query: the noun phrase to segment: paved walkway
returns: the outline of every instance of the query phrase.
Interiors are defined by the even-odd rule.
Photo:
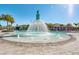
[[[23,54],[24,55],[24,54],[33,54],[33,55],[35,54],[36,56],[37,54],[45,54],[46,55],[46,54],[54,54],[54,55],[57,55],[58,54],[58,55],[61,55],[61,54],[67,54],[68,55],[68,54],[79,54],[79,40],[78,39],[79,34],[75,34],[75,35],[73,33],[74,37],[76,37],[76,39],[75,38],[73,38],[67,41],[61,42],[59,43],[58,41],[57,43],[48,43],[48,44],[43,44],[43,43],[40,43],[38,44],[38,43],[33,44],[33,43],[16,43],[16,42],[10,42],[10,41],[6,41],[6,40],[0,39],[0,54],[4,54],[5,55],[5,54],[15,54],[16,55],[16,54]],[[76,36],[75,36],[76,35]],[[76,40],[77,39],[77,40]]]

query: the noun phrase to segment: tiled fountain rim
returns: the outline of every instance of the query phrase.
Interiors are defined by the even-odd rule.
[[[11,44],[19,45],[20,46],[26,46],[27,45],[32,46],[30,45],[36,46],[40,46],[38,45],[43,46],[47,46],[45,45],[50,46],[57,46],[66,44],[72,42],[76,40],[77,39],[70,34],[67,34],[71,37],[69,39],[61,41],[55,42],[42,43],[34,43],[30,42],[32,43],[27,42],[29,43],[22,42],[18,42],[7,40],[2,38],[2,40]]]

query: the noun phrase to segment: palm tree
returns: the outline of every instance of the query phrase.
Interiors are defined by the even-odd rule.
[[[11,25],[11,27],[14,22],[15,22],[13,17],[12,16],[10,21]]]
[[[0,15],[0,20],[2,20],[2,17]]]
[[[1,14],[0,19],[1,22],[3,19]],[[2,25],[0,23],[0,29],[2,29]]]
[[[3,14],[2,15],[2,19],[5,21],[7,21],[7,27],[9,22],[10,24],[11,22],[11,26],[14,22],[14,18],[10,15],[6,14],[7,15]]]
[[[78,25],[79,28],[79,23],[77,23]]]
[[[77,27],[78,24],[76,23],[73,24]]]
[[[7,27],[8,25],[8,24],[11,20],[10,15],[5,15],[5,19],[7,22]]]
[[[4,20],[3,17],[4,17],[3,13],[0,17],[0,20]]]
[[[7,22],[8,29],[9,29],[8,22],[11,23],[11,27],[14,22],[14,18],[10,15],[7,14],[5,17],[5,19]]]
[[[10,15],[6,14],[2,14],[1,17],[3,18],[0,18],[7,22],[7,30],[8,28],[8,23],[11,23],[11,26],[14,22],[14,18]]]
[[[7,21],[7,27],[8,25],[8,20],[6,15],[4,14],[1,15],[2,18],[1,19],[5,21]]]
[[[0,16],[0,20],[3,20],[2,17],[3,16]],[[0,23],[0,28],[1,30],[2,26]]]

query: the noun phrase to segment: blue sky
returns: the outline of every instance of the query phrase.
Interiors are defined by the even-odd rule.
[[[71,23],[75,23],[73,22],[78,23],[79,21],[79,5],[75,5],[69,6],[69,4],[0,4],[0,15],[3,14],[9,14],[13,16],[15,20],[15,24],[26,24],[30,23],[35,20],[36,12],[38,9],[40,12],[40,14],[41,20],[45,22],[46,23],[64,23],[62,24]],[[1,24],[4,25],[7,23],[3,21],[0,21]],[[71,11],[72,11],[70,15],[69,12]]]

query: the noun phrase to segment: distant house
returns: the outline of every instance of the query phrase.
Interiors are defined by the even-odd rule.
[[[62,24],[48,24],[48,29],[54,31],[69,31],[67,32],[75,31],[79,31],[79,27],[74,26],[71,24],[64,25]]]
[[[73,27],[74,28],[71,24],[67,24],[65,27],[65,31],[73,31]]]

